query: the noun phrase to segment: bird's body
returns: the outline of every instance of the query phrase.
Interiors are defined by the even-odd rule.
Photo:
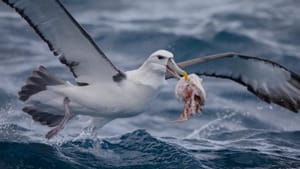
[[[68,83],[60,85],[48,86],[46,90],[38,93],[29,98],[27,103],[35,106],[38,102],[43,104],[37,109],[45,110],[46,108],[54,109],[58,112],[63,112],[63,108],[62,101],[64,97],[68,97],[71,101],[70,104],[70,108],[73,114],[77,115],[77,114],[114,119],[114,118],[135,116],[143,111],[151,101],[158,93],[160,87],[166,84],[165,75],[165,68],[161,65],[161,72],[152,72],[147,66],[143,65],[138,69],[125,72],[126,79],[118,83],[115,83],[103,81],[96,82],[90,85],[82,86],[75,85]]]
[[[27,80],[27,84],[21,90],[21,95],[26,96],[24,111],[32,115],[34,119],[51,126],[54,125],[59,125],[50,131],[46,137],[50,138],[56,134],[72,116],[79,115],[86,115],[101,119],[101,123],[96,125],[101,127],[108,122],[116,118],[131,117],[143,112],[155,97],[159,91],[160,87],[166,84],[165,74],[167,70],[166,66],[173,55],[169,52],[164,50],[160,50],[155,52],[137,69],[125,72],[123,73],[124,78],[120,81],[116,82],[113,79],[109,80],[102,80],[100,79],[88,85],[74,85],[69,82],[61,80],[49,73],[47,69],[42,67],[35,71],[31,77]],[[157,59],[157,56],[163,56],[166,58],[162,60]],[[34,91],[41,88],[44,89],[40,91]],[[55,81],[60,82],[55,84]],[[32,83],[35,86],[32,88]],[[67,106],[68,111],[65,110]]]

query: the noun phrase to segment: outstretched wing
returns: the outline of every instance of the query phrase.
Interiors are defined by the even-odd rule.
[[[234,81],[247,87],[248,90],[253,93],[261,99],[269,103],[273,102],[292,111],[297,112],[300,108],[300,76],[284,67],[274,62],[264,59],[252,56],[245,55],[236,53],[223,53],[194,59],[178,63],[179,66],[186,69],[189,72],[194,72],[199,75],[211,76],[216,77],[230,79]]]
[[[70,70],[76,79],[76,81],[82,84],[92,83],[99,80],[113,80],[113,75],[118,81],[123,73],[116,68],[87,33],[76,21],[64,7],[59,0],[2,0],[7,4],[16,10],[29,24],[36,32],[48,45],[50,49],[59,59],[62,63],[69,67]]]

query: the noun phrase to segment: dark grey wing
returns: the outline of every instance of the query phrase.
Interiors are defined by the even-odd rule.
[[[30,25],[48,45],[50,49],[59,59],[63,64],[67,65],[79,83],[92,83],[96,81],[112,80],[114,75],[120,78],[121,72],[117,69],[105,55],[81,26],[76,21],[64,7],[59,0],[2,0],[7,4],[16,10]]]
[[[253,93],[261,99],[269,103],[273,102],[294,112],[298,112],[300,108],[300,76],[284,67],[274,62],[264,59],[252,56],[245,55],[236,53],[223,53],[194,59],[178,63],[179,66],[185,69],[190,73],[194,72],[199,75],[211,76],[216,77],[230,79],[247,87],[248,90]]]

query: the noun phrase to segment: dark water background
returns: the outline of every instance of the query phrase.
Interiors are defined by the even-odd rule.
[[[205,78],[204,84],[208,97],[203,114],[195,116],[187,122],[179,124],[172,123],[179,115],[182,109],[182,104],[176,101],[173,92],[176,81],[172,79],[147,111],[136,117],[125,119],[118,119],[108,124],[97,133],[97,138],[87,131],[82,130],[89,122],[89,117],[80,117],[70,122],[60,134],[52,140],[48,141],[43,136],[50,129],[32,121],[29,116],[21,112],[22,105],[17,98],[17,92],[31,71],[42,64],[65,79],[71,79],[71,74],[52,56],[47,47],[26,23],[14,12],[1,2],[0,7],[0,123],[0,168],[81,168],[205,168],[300,168],[300,115],[292,113],[277,106],[264,103],[246,91],[246,89],[228,80]],[[294,0],[172,0],[126,0],[63,0],[66,6],[78,21],[82,24],[113,62],[123,70],[137,68],[153,50],[163,48],[174,52],[177,61],[209,54],[232,51],[256,55],[276,61],[300,74],[300,1]]]

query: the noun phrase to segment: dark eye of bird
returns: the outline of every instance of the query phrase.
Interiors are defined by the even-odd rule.
[[[160,60],[164,59],[166,57],[158,55],[157,58]]]

